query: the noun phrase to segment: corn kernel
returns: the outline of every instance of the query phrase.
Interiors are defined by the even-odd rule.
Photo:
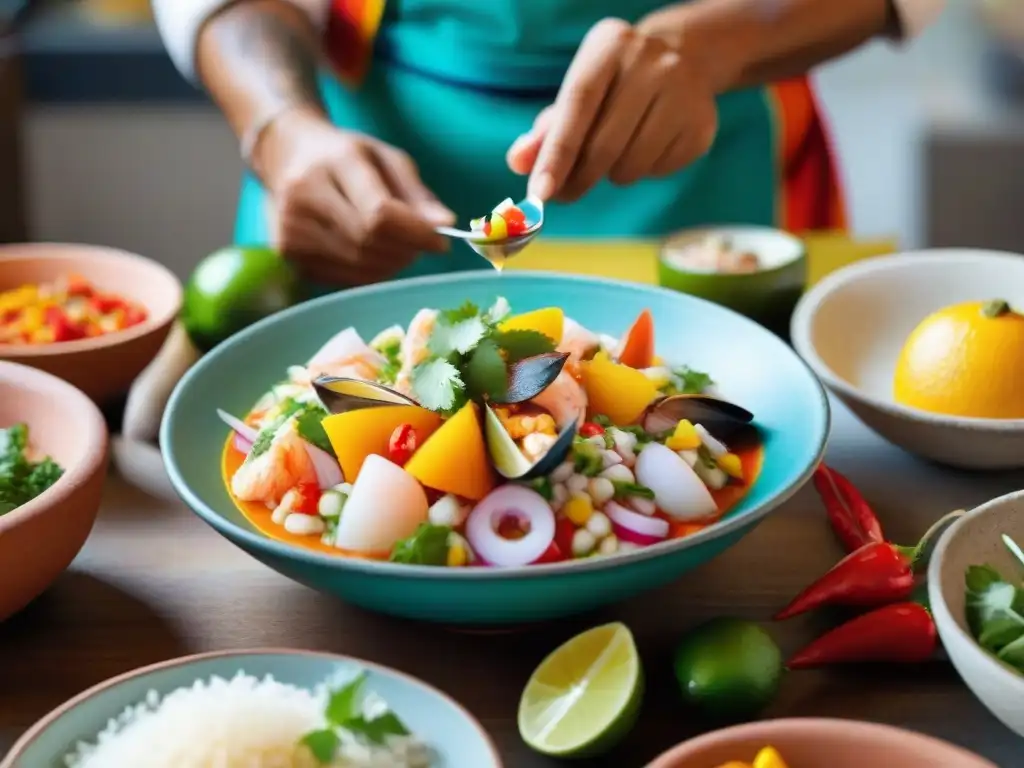
[[[684,419],[678,423],[673,434],[666,440],[665,445],[673,451],[692,450],[699,448],[702,443],[700,437],[693,424],[689,421]]]
[[[460,542],[455,542],[449,547],[445,564],[449,567],[461,567],[466,565],[468,560],[468,556],[464,545]]]
[[[761,749],[755,757],[752,768],[788,768],[779,752],[770,746]]]
[[[551,415],[547,414],[541,414],[535,418],[534,430],[537,432],[553,435],[557,434],[555,421]]]
[[[573,494],[566,503],[563,508],[563,512],[568,519],[577,526],[585,526],[594,512],[591,500],[586,494]]]
[[[743,480],[743,470],[741,458],[733,453],[726,453],[717,459],[718,465],[725,473],[731,477],[739,480]]]

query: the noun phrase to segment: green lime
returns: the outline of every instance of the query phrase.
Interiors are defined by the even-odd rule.
[[[521,737],[533,749],[543,754],[561,757],[593,756],[609,750],[630,731],[639,712],[643,691],[643,672],[631,631],[622,623],[612,623],[591,629],[574,637],[548,655],[532,675],[521,697],[518,713],[518,726]]]
[[[291,266],[275,251],[267,248],[234,246],[219,250],[202,260],[192,273],[186,286],[182,314],[183,322],[194,343],[205,351],[254,322],[300,301],[300,284]]]
[[[712,717],[738,719],[754,715],[768,705],[776,696],[783,670],[783,659],[780,649],[768,633],[757,624],[739,619],[719,618],[698,627],[687,634],[677,648],[674,660],[675,672],[684,701]]]

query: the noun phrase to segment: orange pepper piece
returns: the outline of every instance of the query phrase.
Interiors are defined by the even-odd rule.
[[[653,318],[649,310],[644,309],[639,315],[626,335],[622,351],[619,356],[618,363],[637,369],[651,368],[655,357],[655,339]]]

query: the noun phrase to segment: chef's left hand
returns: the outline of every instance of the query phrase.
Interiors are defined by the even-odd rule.
[[[717,132],[717,111],[714,91],[695,60],[682,50],[619,19],[601,20],[588,32],[569,67],[554,104],[540,113],[531,131],[517,139],[508,152],[507,162],[513,171],[530,174],[529,192],[543,199],[577,200],[604,177],[621,186],[646,178],[671,175],[709,151]]]

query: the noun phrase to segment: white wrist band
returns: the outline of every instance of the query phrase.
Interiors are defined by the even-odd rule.
[[[241,157],[247,167],[253,170],[253,154],[261,138],[276,120],[286,113],[300,105],[296,103],[288,103],[279,106],[269,111],[249,125],[241,135],[239,145]]]

